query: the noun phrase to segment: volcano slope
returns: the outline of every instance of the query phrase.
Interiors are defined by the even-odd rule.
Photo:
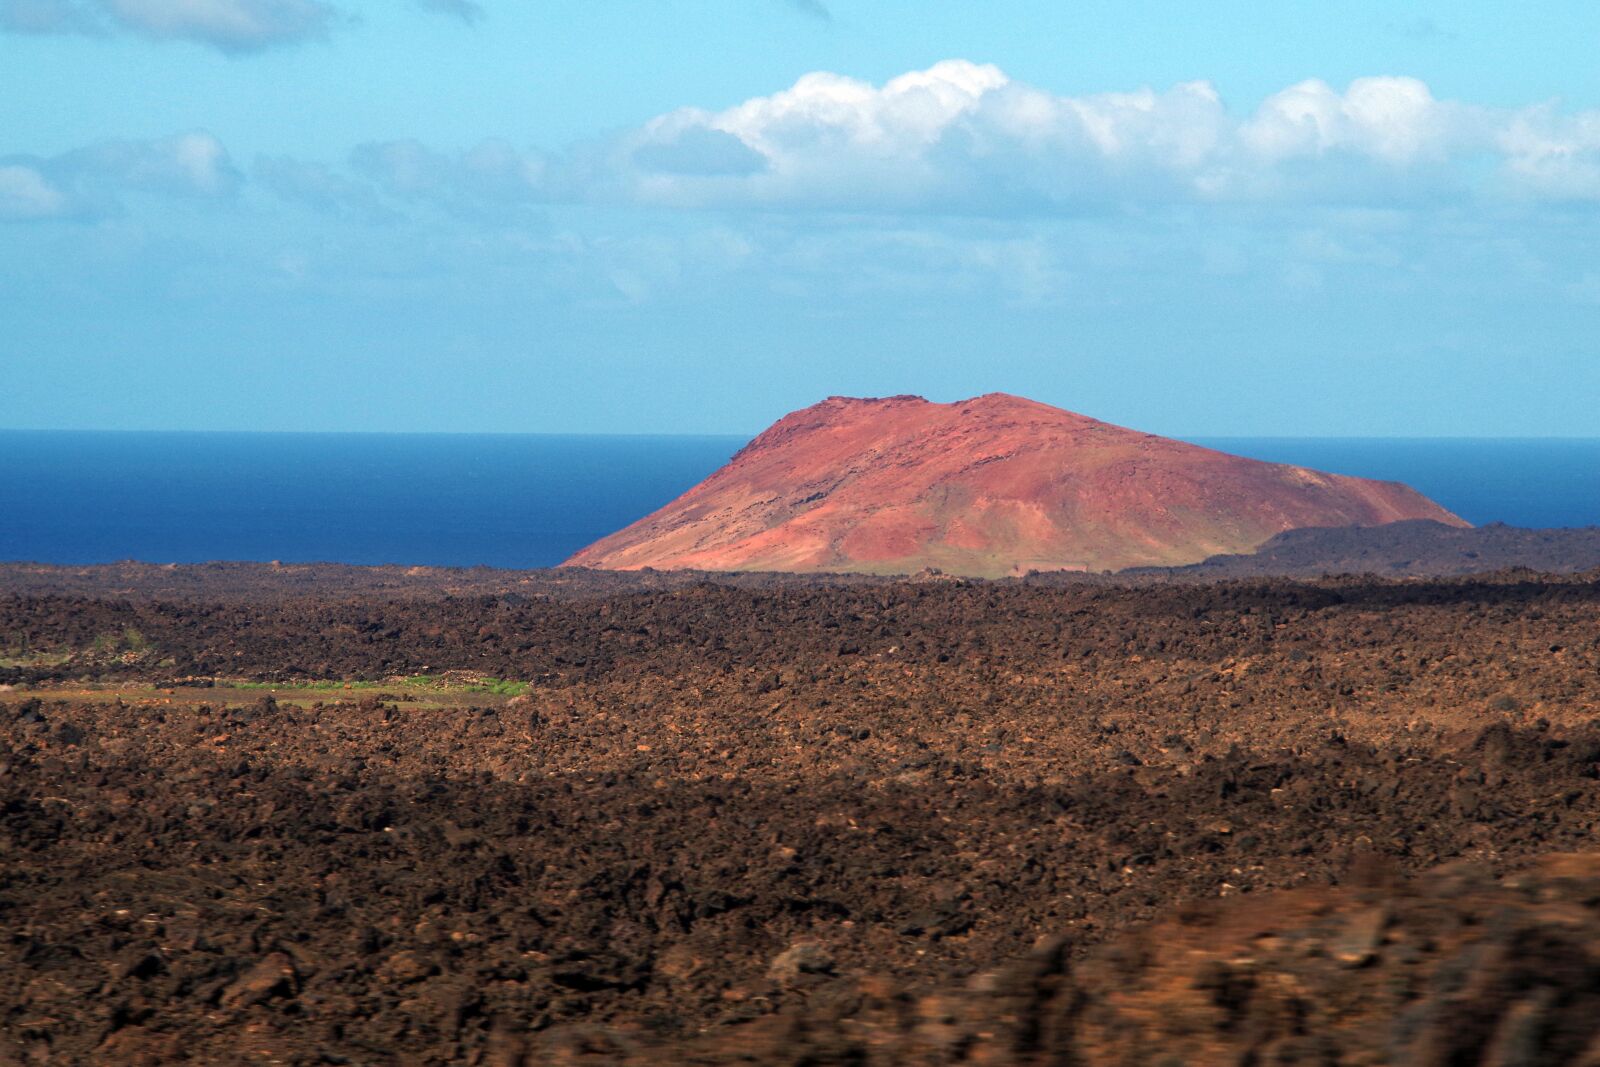
[[[1096,571],[1196,563],[1217,554],[1247,552],[1285,530],[1308,527],[1370,526],[1414,518],[1465,526],[1465,522],[1405,486],[1256,461],[1112,425],[1022,398],[996,393],[945,405],[908,395],[875,400],[835,397],[782,418],[701,483],[655,513],[575,554],[568,564],[608,569],[667,568],[906,574],[932,567],[956,575],[996,577],[1038,570]]]
[[[1578,1063],[1592,1034],[1594,866],[1539,857],[1594,848],[1600,821],[1600,585],[1593,576],[1058,587],[966,582],[695,584],[618,594],[608,576],[563,576],[561,597],[340,593],[206,600],[201,581],[179,603],[114,590],[0,597],[0,814],[0,1064],[379,1063],[1157,1063],[1278,1062]],[[394,676],[451,671],[526,681],[528,692],[442,707],[420,701]],[[238,688],[238,684],[341,678],[377,683],[349,693]],[[1466,861],[1479,873],[1424,872]]]

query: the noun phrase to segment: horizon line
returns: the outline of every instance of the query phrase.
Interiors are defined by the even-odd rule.
[[[234,435],[242,436],[467,437],[626,438],[645,439],[668,438],[695,439],[713,438],[752,439],[765,431],[743,432],[718,431],[696,432],[670,431],[648,432],[505,430],[232,429],[202,428],[0,427],[0,434]],[[1600,433],[1589,435],[1551,434],[1322,434],[1161,432],[1153,435],[1184,441],[1208,440],[1361,441],[1600,441]]]

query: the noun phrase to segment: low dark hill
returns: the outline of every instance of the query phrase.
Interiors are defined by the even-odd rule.
[[[1303,528],[1281,532],[1252,553],[1217,555],[1197,564],[1171,568],[1142,568],[1121,572],[1120,577],[1159,575],[1213,579],[1249,577],[1313,577],[1328,574],[1380,574],[1394,576],[1452,576],[1521,568],[1547,573],[1577,573],[1600,567],[1600,527],[1553,529],[1525,529],[1497,523],[1475,528],[1461,528],[1427,520],[1410,520],[1372,527]]]

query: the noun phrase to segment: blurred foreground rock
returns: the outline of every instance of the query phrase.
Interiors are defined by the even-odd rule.
[[[1065,939],[1045,939],[1024,957],[939,995],[909,996],[882,980],[864,979],[854,994],[812,1002],[672,1048],[652,1047],[637,1036],[590,1034],[593,1051],[532,1045],[530,1064],[556,1053],[565,1062],[812,1065],[1169,1065],[1412,1064],[1426,1067],[1600,1065],[1600,853],[1546,856],[1533,872],[1498,882],[1479,866],[1458,862],[1404,882],[1374,863],[1348,886],[1281,891],[1186,907],[1164,920],[1126,933],[1070,964]]]

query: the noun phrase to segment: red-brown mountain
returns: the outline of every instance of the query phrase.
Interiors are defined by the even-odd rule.
[[[1101,569],[1194,563],[1216,554],[1245,552],[1291,528],[1369,525],[1423,518],[1465,527],[1462,520],[1406,486],[1257,461],[1112,425],[1023,398],[996,393],[944,405],[911,395],[874,399],[834,397],[784,417],[745,446],[723,467],[664,508],[574,554],[567,564],[609,569],[668,568],[909,573],[932,567],[951,574],[994,577],[1041,569]]]

